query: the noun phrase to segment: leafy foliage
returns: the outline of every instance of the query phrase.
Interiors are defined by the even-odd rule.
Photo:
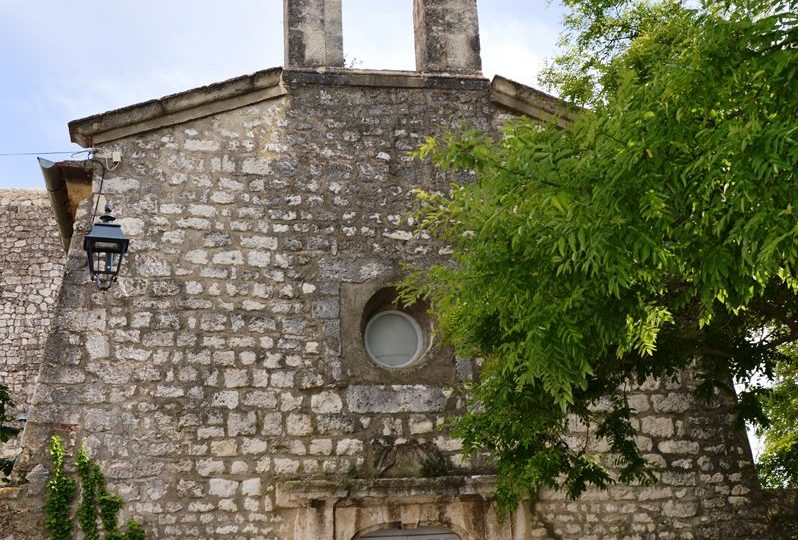
[[[758,466],[758,473],[762,486],[770,488],[798,488],[798,363],[785,361],[776,366],[777,381],[772,393],[764,402],[765,410],[770,422],[769,427],[764,431],[765,447]]]
[[[50,440],[49,451],[53,467],[52,473],[47,485],[47,498],[44,509],[46,514],[45,528],[50,531],[50,540],[70,540],[74,526],[70,518],[70,508],[76,493],[76,485],[74,480],[64,473],[64,467],[65,451],[60,437],[54,436]]]
[[[101,478],[101,483],[104,484],[104,479],[99,469],[90,459],[85,450],[81,448],[78,453],[77,458],[77,469],[81,484],[81,502],[76,513],[78,521],[84,534],[85,540],[99,540],[99,535],[97,524],[97,512],[98,482]],[[100,478],[95,474],[99,472]]]
[[[144,540],[146,536],[140,523],[130,519],[126,524],[126,532],[118,531],[118,514],[124,501],[118,494],[108,492],[105,478],[98,464],[92,460],[84,449],[79,449],[76,463],[81,485],[81,501],[76,512],[77,519],[86,540]],[[75,482],[62,474],[64,455],[63,446],[59,437],[53,436],[51,440],[51,454],[55,467],[48,488],[56,477],[56,470],[60,477],[71,483],[72,491],[69,499],[64,499],[56,509],[46,505],[48,529],[55,531],[48,524],[52,522],[66,536],[55,536],[51,538],[71,538],[71,532],[74,528],[70,515],[70,508],[75,490]],[[104,533],[102,537],[98,525],[98,517]],[[53,448],[57,449],[55,454]]]
[[[507,127],[497,142],[476,131],[426,142],[418,153],[446,170],[475,170],[476,182],[453,186],[449,194],[420,193],[419,227],[454,249],[454,264],[419,270],[408,279],[405,300],[424,295],[431,304],[445,337],[463,354],[484,357],[484,372],[474,391],[471,409],[456,430],[470,452],[487,451],[496,458],[500,472],[499,498],[507,505],[542,486],[559,488],[576,498],[589,485],[652,480],[651,472],[634,443],[625,388],[650,376],[673,376],[694,362],[700,376],[699,395],[710,399],[719,392],[734,398],[733,382],[750,382],[755,374],[771,377],[776,364],[794,362],[794,349],[783,348],[798,341],[798,228],[796,224],[798,141],[798,30],[795,0],[705,0],[701,2],[604,0],[567,0],[572,47],[547,71],[547,81],[572,101],[587,105],[564,130],[521,120]],[[614,475],[587,450],[567,443],[569,414],[598,429],[592,434],[610,443]],[[768,422],[762,403],[769,391],[753,382],[737,398],[740,421]]]

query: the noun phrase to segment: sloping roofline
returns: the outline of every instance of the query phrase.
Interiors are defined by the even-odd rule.
[[[166,127],[286,95],[291,85],[304,83],[340,86],[357,86],[411,88],[441,88],[461,90],[489,90],[493,102],[512,111],[546,122],[556,117],[561,126],[571,119],[575,109],[564,101],[538,90],[497,75],[490,83],[481,76],[440,74],[430,74],[408,71],[356,70],[341,68],[329,68],[300,70],[277,67],[258,72],[76,120],[69,123],[70,139],[85,148],[160,128]]]
[[[492,102],[508,110],[545,122],[555,120],[561,127],[569,123],[578,109],[558,98],[517,82],[497,75],[491,82],[479,75],[447,74],[428,74],[411,71],[355,70],[342,68],[290,69],[276,67],[258,72],[76,120],[69,123],[70,138],[74,142],[86,148],[153,130],[181,123],[287,95],[292,85],[303,84],[405,88],[439,88],[466,91],[488,91]],[[69,247],[77,202],[89,195],[91,188],[91,169],[88,162],[67,162],[55,163],[39,159],[57,219],[65,249]]]

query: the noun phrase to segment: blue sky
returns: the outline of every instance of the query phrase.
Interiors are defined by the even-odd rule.
[[[68,141],[68,121],[283,64],[282,0],[0,0],[0,154],[82,150]],[[484,74],[489,78],[498,73],[533,86],[544,60],[553,56],[563,10],[555,0],[480,0],[479,7]],[[412,0],[344,0],[344,47],[347,61],[363,69],[413,69]],[[0,188],[44,188],[35,156],[0,156]],[[68,155],[46,156],[53,160],[68,159]]]

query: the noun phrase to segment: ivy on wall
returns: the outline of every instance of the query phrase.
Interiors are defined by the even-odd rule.
[[[45,506],[46,519],[45,526],[50,533],[49,540],[69,540],[75,527],[73,519],[77,519],[85,540],[145,540],[146,536],[140,523],[128,519],[125,532],[118,529],[118,514],[124,502],[120,496],[107,490],[106,480],[98,464],[89,457],[87,452],[82,448],[78,451],[76,466],[81,487],[81,500],[73,518],[71,509],[77,490],[76,482],[63,472],[65,453],[63,444],[59,436],[52,436],[50,442],[50,454],[53,465],[53,474],[48,482],[47,499]]]
[[[53,467],[52,474],[47,484],[47,498],[44,508],[46,516],[45,527],[50,533],[50,540],[67,540],[71,538],[74,525],[70,518],[70,509],[76,493],[76,484],[74,480],[64,473],[65,449],[59,436],[51,436],[49,450]]]

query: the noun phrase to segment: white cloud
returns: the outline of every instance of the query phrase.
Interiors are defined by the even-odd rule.
[[[520,19],[512,19],[505,16],[483,22],[481,36],[484,71],[487,76],[498,74],[528,85],[537,86],[537,74],[544,66],[544,62],[553,56],[558,36],[558,28],[551,25]]]

